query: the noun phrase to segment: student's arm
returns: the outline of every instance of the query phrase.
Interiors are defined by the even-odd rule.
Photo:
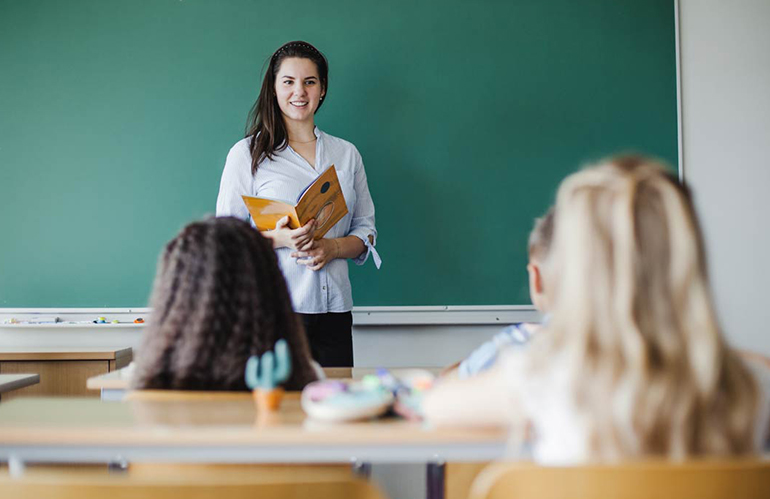
[[[447,368],[441,375],[452,375],[462,378],[469,378],[489,369],[495,364],[503,351],[511,347],[521,347],[526,345],[540,325],[527,323],[520,323],[508,326],[489,340],[480,345],[467,357],[461,361]]]
[[[508,426],[522,413],[515,408],[514,397],[510,392],[510,384],[505,381],[505,369],[499,364],[489,370],[469,379],[446,379],[439,383],[429,392],[425,396],[423,403],[423,415],[429,421],[437,425],[460,426]]]

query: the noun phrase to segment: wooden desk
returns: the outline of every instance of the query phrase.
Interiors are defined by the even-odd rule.
[[[22,396],[54,395],[59,396],[97,396],[93,392],[89,392],[85,386],[87,378],[107,373],[126,366],[131,360],[132,352],[131,348],[83,348],[50,347],[52,348],[0,348],[0,374],[38,373],[40,381],[38,385],[25,388],[3,396],[3,401]]]
[[[120,369],[109,373],[91,377],[87,379],[86,384],[87,389],[100,391],[101,399],[105,401],[112,401],[121,400],[124,396],[129,387],[130,381],[130,372],[125,369]],[[364,375],[376,373],[376,369],[371,368],[322,368],[327,377],[333,379],[361,379]],[[440,372],[441,368],[420,368],[436,374]],[[405,368],[393,368],[389,371],[396,373]]]
[[[37,374],[0,374],[0,394],[8,392],[29,386],[39,383],[41,377]]]
[[[89,390],[99,390],[101,400],[106,401],[121,401],[130,386],[130,369],[123,368],[108,373],[90,377],[86,381],[86,388]]]
[[[149,397],[107,404],[92,399],[78,398],[25,398],[0,405],[0,462],[13,457],[22,461],[79,462],[108,462],[120,457],[129,461],[168,462],[246,463],[275,462],[293,463],[322,462],[348,462],[353,459],[371,462],[424,462],[442,460],[487,461],[503,456],[507,434],[504,429],[434,428],[426,424],[393,418],[346,424],[326,424],[306,418],[300,406],[299,393],[287,393],[279,411],[266,417],[258,417],[251,393],[226,393],[197,398],[160,399]]]

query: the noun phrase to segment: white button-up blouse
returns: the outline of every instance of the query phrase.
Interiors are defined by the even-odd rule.
[[[289,146],[274,153],[273,158],[262,160],[255,175],[251,175],[251,157],[248,138],[241,139],[229,151],[222,175],[216,208],[216,216],[232,216],[253,222],[241,196],[246,195],[282,200],[294,204],[301,192],[331,165],[335,165],[349,213],[330,229],[324,237],[337,238],[353,235],[361,239],[367,247],[363,254],[352,261],[362,266],[371,252],[379,268],[379,256],[369,242],[369,235],[376,244],[375,212],[361,156],[354,145],[342,139],[326,134],[315,128],[316,141],[316,169]],[[351,311],[353,304],[347,262],[344,258],[332,260],[320,270],[313,271],[298,263],[289,255],[294,251],[288,248],[278,248],[276,253],[290,292],[295,312],[308,314]]]

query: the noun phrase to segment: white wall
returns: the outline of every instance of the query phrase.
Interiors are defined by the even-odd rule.
[[[718,310],[728,338],[735,346],[749,348],[770,354],[770,160],[770,0],[680,0],[680,29],[684,171],[685,180],[693,189],[705,234]]]
[[[451,306],[447,307],[358,307],[353,309],[353,327],[354,361],[356,367],[443,367],[462,359],[476,347],[509,323],[540,321],[540,314],[531,306]],[[140,344],[144,325],[133,324],[134,319],[140,317],[149,320],[151,313],[149,309],[6,309],[0,308],[0,345],[6,348],[51,347],[98,347],[133,348],[135,353]],[[57,324],[5,324],[8,320],[28,321],[41,316],[51,318],[56,317],[63,322]],[[106,317],[108,324],[73,324],[72,322],[89,321],[101,316]],[[118,325],[110,324],[114,320],[121,321]]]

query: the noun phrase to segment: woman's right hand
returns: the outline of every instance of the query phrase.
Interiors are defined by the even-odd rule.
[[[290,218],[286,215],[276,223],[275,229],[264,233],[267,237],[273,240],[273,248],[287,247],[299,251],[303,251],[312,247],[315,231],[315,219],[311,220],[306,224],[300,228],[294,229],[289,229]]]

